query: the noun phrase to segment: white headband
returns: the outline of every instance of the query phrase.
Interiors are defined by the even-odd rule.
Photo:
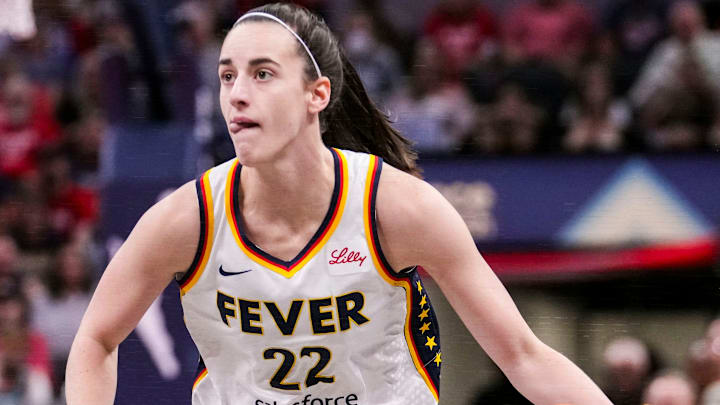
[[[304,41],[300,37],[296,32],[283,21],[277,17],[268,13],[262,12],[249,12],[240,17],[235,23],[234,25],[236,25],[241,21],[247,18],[255,16],[267,18],[272,20],[280,24],[292,34],[300,43],[306,51],[313,63],[318,78],[322,77],[322,75],[318,65],[314,57]]]

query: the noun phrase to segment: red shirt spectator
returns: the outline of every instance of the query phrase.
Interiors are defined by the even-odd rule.
[[[21,403],[44,404],[50,404],[52,395],[51,390],[52,371],[47,341],[45,337],[31,328],[29,321],[31,308],[23,293],[20,278],[16,277],[8,280],[0,285],[0,389],[13,392],[17,389],[22,393],[24,399]]]
[[[95,223],[98,213],[98,198],[94,192],[86,188],[72,184],[52,197],[48,204],[50,211],[52,227],[61,234],[66,235],[71,234],[75,227],[79,225]]]
[[[495,18],[485,7],[473,0],[457,0],[442,3],[433,10],[426,20],[424,30],[427,37],[431,39],[440,52],[448,71],[453,74],[457,74],[468,68],[476,59],[480,59],[492,53],[497,33]]]
[[[72,238],[78,229],[92,227],[98,216],[98,196],[94,191],[78,184],[72,179],[70,162],[65,154],[59,150],[47,149],[43,154],[43,177],[46,191],[48,196],[47,203],[51,226],[56,233],[64,238]]]
[[[47,375],[48,377],[52,377],[52,370],[50,360],[48,345],[45,337],[41,334],[34,331],[29,331],[27,342],[28,346],[28,352],[26,360],[28,366]]]
[[[589,12],[585,7],[574,0],[539,0],[532,3],[523,4],[514,9],[509,13],[504,30],[504,50],[510,62],[521,62],[529,59],[548,61],[561,67],[576,66],[580,58],[588,48],[594,28],[594,22]]]
[[[77,10],[71,17],[68,23],[68,28],[70,32],[74,51],[78,55],[84,55],[96,47],[97,41],[95,29],[90,20],[90,16],[87,15],[86,10]]]
[[[0,355],[5,361],[31,368],[51,378],[52,371],[47,343],[45,337],[32,329],[29,323],[31,309],[22,289],[22,282],[19,276],[7,278],[0,288]]]
[[[52,107],[48,93],[32,84],[27,77],[20,73],[14,73],[4,81],[2,97],[0,101],[0,174],[13,178],[21,177],[37,168],[36,154],[42,147],[51,143],[59,138],[59,126],[52,114]]]

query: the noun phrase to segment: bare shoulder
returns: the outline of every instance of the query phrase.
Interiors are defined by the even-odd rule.
[[[195,181],[191,181],[184,184],[176,190],[155,204],[147,211],[146,216],[153,217],[157,217],[166,224],[165,229],[172,232],[181,231],[197,231],[199,224],[199,209]],[[182,235],[187,232],[181,232]]]
[[[456,253],[460,249],[476,249],[464,223],[457,212],[438,190],[427,182],[385,164],[379,182],[376,206],[377,220],[381,246],[389,262],[396,270],[415,265],[421,265],[431,269],[438,255]]]
[[[388,164],[384,164],[378,187],[377,207],[378,215],[382,217],[386,225],[396,224],[400,226],[416,226],[418,221],[439,205],[443,205],[445,201],[444,197],[431,185],[427,182],[412,175],[395,168]]]

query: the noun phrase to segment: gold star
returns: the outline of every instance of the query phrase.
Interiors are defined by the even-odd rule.
[[[427,296],[425,295],[423,295],[421,300],[419,304],[419,305],[421,308],[425,306],[427,303]]]
[[[426,309],[419,314],[419,319],[422,320],[428,317],[429,308],[427,309]]]
[[[436,355],[434,360],[433,360],[436,364],[437,367],[440,367],[440,363],[442,362],[441,356],[441,352],[438,352]]]
[[[431,323],[424,323],[422,327],[419,330],[424,334],[425,332],[429,330],[430,324]]]
[[[422,293],[423,288],[420,281],[417,281],[416,283],[418,290],[419,293]]]
[[[437,343],[435,343],[435,338],[434,336],[432,337],[426,337],[427,342],[426,340],[425,346],[427,346],[432,350],[434,346],[437,346]]]

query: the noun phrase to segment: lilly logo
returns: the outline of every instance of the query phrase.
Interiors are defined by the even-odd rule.
[[[362,266],[367,256],[361,256],[360,252],[351,251],[345,246],[342,250],[333,250],[330,255],[331,255],[332,259],[327,262],[331,265],[336,264],[350,263],[359,262],[358,267]]]

